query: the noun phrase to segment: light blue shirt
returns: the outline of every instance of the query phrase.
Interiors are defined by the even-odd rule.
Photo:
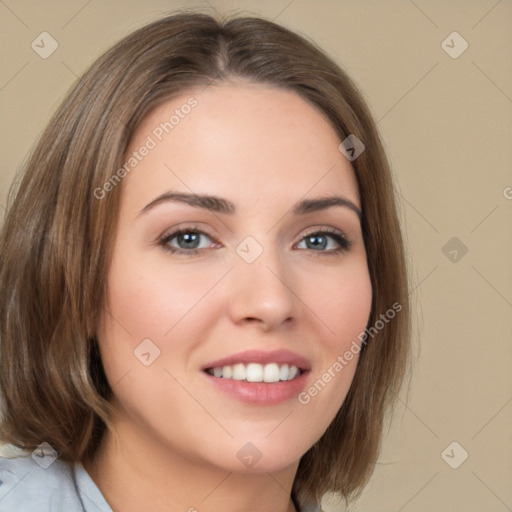
[[[0,512],[112,512],[112,510],[95,484],[81,463],[68,464],[58,459],[54,460],[48,467],[41,466],[36,459],[37,456],[26,455],[13,458],[6,458],[0,455]]]
[[[69,464],[60,460],[46,457],[38,457],[36,453],[5,457],[6,453],[0,450],[0,512],[113,512],[100,491],[81,463]],[[318,512],[322,510],[313,503],[304,508],[304,512]]]

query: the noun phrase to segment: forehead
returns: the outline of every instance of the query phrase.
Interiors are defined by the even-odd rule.
[[[135,200],[135,192],[139,202],[168,189],[197,193],[214,193],[221,196],[239,199],[240,203],[266,200],[274,202],[296,201],[298,198],[337,192],[359,205],[357,182],[351,164],[338,149],[340,138],[322,113],[293,91],[256,84],[225,84],[190,90],[156,108],[145,118],[136,130],[125,157],[126,161],[137,151],[140,159],[124,184],[127,196]]]

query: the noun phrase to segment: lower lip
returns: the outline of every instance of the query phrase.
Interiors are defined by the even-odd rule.
[[[206,377],[221,391],[238,400],[248,403],[258,405],[273,405],[281,403],[296,397],[305,387],[308,371],[304,371],[300,376],[288,381],[281,381],[273,383],[254,383],[232,379],[218,378],[203,372]]]

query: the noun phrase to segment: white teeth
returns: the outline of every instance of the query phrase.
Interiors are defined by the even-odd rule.
[[[220,376],[228,379],[232,378],[232,367],[230,366],[224,366],[222,369],[221,375]]]
[[[298,368],[294,365],[271,363],[264,365],[255,363],[244,364],[240,363],[232,366],[228,365],[207,370],[209,374],[218,378],[231,379],[252,382],[263,382],[270,383],[291,380],[301,374]]]
[[[292,366],[291,368],[290,366],[288,380],[290,380],[294,378],[297,374],[298,373],[298,369],[296,366]]]
[[[244,365],[242,364],[237,364],[233,366],[232,379],[237,380],[246,380],[246,369]]]
[[[278,382],[280,379],[280,370],[279,366],[275,363],[273,363],[265,365],[264,370],[263,382]]]
[[[246,374],[246,378],[248,382],[262,382],[263,380],[263,369],[262,365],[254,363],[251,363],[247,365]]]

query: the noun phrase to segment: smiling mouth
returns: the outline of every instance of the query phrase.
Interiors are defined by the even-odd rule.
[[[232,365],[228,365],[220,367],[208,368],[204,371],[210,375],[218,378],[259,383],[271,383],[294,380],[304,373],[304,370],[294,365],[287,364],[269,363],[264,365],[257,363],[249,363],[247,364],[239,363]]]

